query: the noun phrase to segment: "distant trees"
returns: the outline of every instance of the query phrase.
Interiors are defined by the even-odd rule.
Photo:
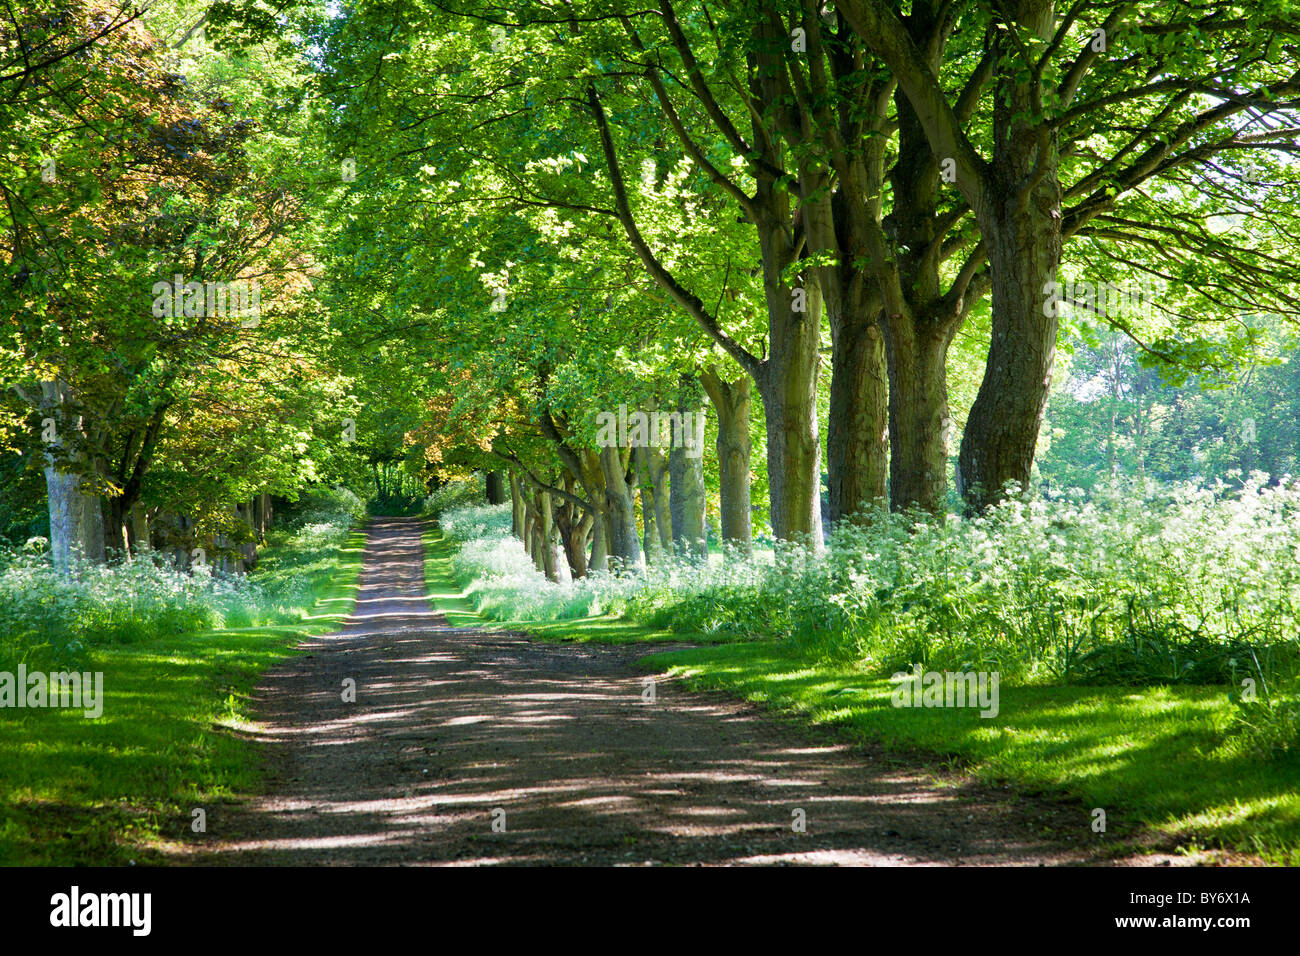
[[[1166,383],[1157,369],[1141,365],[1142,350],[1118,334],[1107,335],[1095,346],[1079,346],[1071,360],[1071,375],[1054,389],[1047,411],[1051,447],[1040,463],[1041,475],[1057,491],[1075,487],[1091,490],[1113,478],[1126,479],[1145,477],[1160,481],[1224,481],[1231,484],[1261,470],[1274,482],[1300,473],[1300,369],[1293,338],[1277,327],[1270,330],[1271,350],[1281,354],[1263,364],[1244,363],[1228,378],[1211,373]]]

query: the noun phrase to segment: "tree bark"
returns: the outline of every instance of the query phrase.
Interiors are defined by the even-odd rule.
[[[612,551],[609,511],[604,464],[601,460],[600,454],[589,449],[582,449],[573,455],[569,470],[575,474],[584,491],[586,500],[592,504],[592,518],[590,551],[588,566],[590,570],[605,571],[610,569],[610,558]],[[561,444],[562,457],[568,458],[567,446]]]
[[[813,282],[803,288],[806,311],[797,313],[792,307],[795,290],[778,280],[784,261],[778,269],[775,262],[783,259],[772,250],[773,240],[764,241],[765,278],[773,354],[762,364],[757,386],[763,401],[767,435],[767,464],[773,534],[779,539],[802,541],[818,552],[823,548],[820,499],[820,447],[816,397],[819,351],[821,299]]]
[[[669,503],[669,460],[658,447],[650,446],[645,449],[646,460],[653,491],[655,518],[655,527],[658,533],[660,550],[667,555],[672,549],[671,518]]]
[[[967,421],[959,457],[957,484],[970,509],[976,512],[1001,499],[1008,481],[1028,487],[1039,433],[1049,393],[1059,321],[1056,315],[1044,315],[1045,286],[1054,280],[1062,249],[1061,195],[1055,132],[1040,133],[1041,118],[1035,116],[1035,83],[1010,72],[999,77],[993,109],[993,151],[986,202],[976,210],[991,270],[992,334],[984,377]],[[1021,0],[1021,22],[1039,25],[1047,0]],[[999,31],[995,44],[1010,44],[1005,31]]]
[[[523,508],[522,541],[526,551],[537,567],[541,571],[540,554],[535,543],[535,526],[538,519],[534,505],[531,491],[525,490]]]
[[[896,258],[886,281],[882,319],[890,381],[890,503],[894,511],[915,509],[941,519],[947,512],[948,441],[953,430],[948,404],[946,362],[948,350],[969,309],[968,303],[982,294],[980,283],[952,284],[945,295],[940,268],[945,235],[938,217],[943,186],[937,159],[918,116],[906,94],[896,90],[894,98],[898,120],[898,160],[891,171],[892,193],[896,197],[892,217],[900,253]],[[915,41],[919,43],[934,30],[935,7],[916,22],[908,21]],[[931,48],[930,69],[939,70],[940,51]]]
[[[51,534],[50,539],[51,555],[55,567],[66,570],[75,556],[99,564],[105,561],[103,515],[99,497],[82,492],[86,472],[92,468],[80,453],[59,454],[65,447],[65,436],[72,431],[81,431],[81,417],[68,414],[64,406],[71,398],[71,390],[64,381],[42,382],[41,409],[42,418],[53,418],[55,430],[53,441],[47,442],[45,475]]]
[[[701,373],[700,380],[710,398],[718,419],[718,432],[716,446],[719,464],[720,506],[720,538],[747,555],[752,552],[752,517],[750,473],[752,446],[750,435],[751,379],[743,375],[732,382],[725,381],[713,366]]]
[[[610,570],[610,543],[607,518],[602,511],[598,510],[592,513],[592,523],[590,535],[590,551],[588,561],[588,566],[590,570],[605,571]]]
[[[859,148],[830,150],[840,179],[834,194],[805,206],[805,219],[810,250],[833,261],[816,270],[829,321],[832,343],[831,376],[827,430],[828,515],[830,522],[865,520],[870,508],[887,494],[886,403],[887,386],[884,349],[879,322],[881,299],[866,260],[881,266],[869,252],[869,232],[878,233],[885,136],[868,137]],[[823,116],[822,123],[835,126],[831,116]]]
[[[129,556],[129,544],[127,536],[127,520],[135,502],[125,502],[120,495],[104,499],[102,507],[105,513],[103,522],[106,554],[125,559]]]
[[[520,478],[511,470],[509,477],[509,485],[512,508],[512,535],[522,540],[524,535],[524,502]]]
[[[659,535],[658,516],[658,505],[656,501],[656,487],[651,476],[649,447],[639,446],[632,449],[633,468],[639,492],[642,520],[642,547],[648,564],[661,563],[666,553]]]
[[[253,568],[257,562],[259,541],[256,526],[256,498],[251,498],[240,506],[250,540],[243,544],[242,549],[245,570]]]
[[[638,570],[644,568],[635,518],[635,504],[631,488],[627,480],[627,469],[618,447],[605,447],[600,450],[599,459],[604,478],[606,508],[605,508],[610,550],[610,557],[618,561],[621,570]]]
[[[832,522],[845,520],[863,522],[871,508],[887,495],[885,446],[887,389],[883,338],[876,317],[851,308],[843,313],[836,309],[831,316],[833,335],[832,371],[827,436],[829,517]]]
[[[273,514],[272,509],[271,496],[265,492],[261,492],[254,498],[254,530],[259,543],[265,543],[267,533],[269,530]]]
[[[44,469],[50,519],[52,559],[56,567],[66,570],[74,556],[96,563],[103,563],[102,515],[98,498],[81,492],[82,477],[60,470],[57,466],[49,465]]]
[[[669,456],[670,488],[670,510],[674,551],[680,557],[695,559],[706,557],[708,552],[705,524],[706,499],[702,463],[702,454],[690,455],[686,446],[687,440],[678,430],[679,424],[674,421],[674,433]],[[678,408],[682,423],[693,422],[696,411],[690,386],[683,382]],[[693,424],[686,424],[685,429],[693,429]]]
[[[968,419],[959,455],[958,486],[970,509],[976,512],[1001,499],[1008,481],[1028,487],[1039,432],[1050,387],[1058,320],[1042,316],[1043,286],[1054,275],[1055,265],[1037,254],[1034,249],[1052,250],[1052,229],[1040,227],[1028,220],[1017,216],[1018,222],[984,229],[992,263],[993,318],[992,336],[984,378]]]
[[[537,489],[534,496],[535,506],[538,517],[534,527],[535,545],[539,554],[539,568],[550,582],[558,582],[558,558],[555,545],[556,538],[553,517],[552,496],[545,489]]]
[[[131,522],[134,543],[138,552],[145,553],[152,550],[150,522],[147,508],[137,502],[132,511]]]
[[[591,513],[570,501],[566,500],[554,508],[555,522],[572,580],[585,577],[588,572],[587,542],[593,523]],[[565,469],[564,480],[564,490],[575,494],[578,486],[577,480]]]
[[[940,517],[946,512],[949,441],[953,426],[949,410],[945,363],[956,323],[924,320],[918,322],[905,314],[895,314],[886,318],[886,341],[889,371],[890,501],[893,511],[903,511],[912,508]]]
[[[539,421],[543,435],[553,442],[562,465],[580,484],[591,509],[591,547],[588,569],[599,571],[608,570],[611,545],[605,472],[599,454],[587,448],[574,448],[569,444],[567,428],[553,417],[548,409],[543,409]]]

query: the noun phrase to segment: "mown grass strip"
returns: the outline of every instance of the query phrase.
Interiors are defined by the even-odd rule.
[[[297,623],[190,634],[146,636],[130,644],[91,647],[86,670],[104,672],[104,710],[100,719],[86,720],[79,711],[42,709],[0,710],[0,865],[120,865],[161,861],[160,842],[179,839],[187,832],[193,808],[256,791],[263,766],[257,749],[232,731],[246,723],[248,698],[262,672],[293,653],[296,645],[309,636],[335,631],[351,611],[359,579],[365,534],[361,529],[350,534],[332,573],[320,576],[309,611]]]

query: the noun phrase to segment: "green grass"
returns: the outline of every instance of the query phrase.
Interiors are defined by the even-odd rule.
[[[1184,848],[1219,847],[1260,856],[1270,863],[1300,865],[1300,760],[1265,760],[1235,752],[1224,740],[1234,709],[1222,687],[999,687],[999,715],[982,719],[974,708],[894,708],[891,701],[892,684],[850,662],[819,659],[774,641],[743,641],[656,653],[640,660],[645,669],[681,675],[692,688],[721,691],[762,704],[806,726],[818,727],[843,738],[881,742],[888,747],[957,763],[984,782],[1011,785],[1022,792],[1066,795],[1078,801],[1081,829],[1090,825],[1092,808],[1105,808],[1109,833],[1134,837],[1146,830]],[[512,621],[502,625],[550,640],[615,643],[697,640],[693,637],[608,616],[555,622]],[[468,590],[450,572],[454,546],[435,531],[426,537],[426,573],[432,599],[459,625],[478,624]]]
[[[283,574],[299,564],[312,577],[314,602],[301,621],[292,624],[144,638],[130,644],[92,647],[84,670],[104,672],[104,710],[99,720],[88,720],[70,710],[5,710],[0,717],[0,865],[120,865],[161,861],[161,844],[187,834],[193,808],[255,791],[262,771],[259,752],[238,733],[245,724],[248,696],[263,670],[290,655],[295,645],[308,636],[335,630],[351,610],[360,571],[364,532],[353,532],[329,574],[312,555],[269,554],[272,573]]]

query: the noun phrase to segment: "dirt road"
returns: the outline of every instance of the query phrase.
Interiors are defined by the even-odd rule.
[[[384,518],[371,527],[355,617],[344,631],[314,640],[261,684],[255,706],[272,768],[267,794],[246,803],[209,808],[208,831],[187,849],[188,862],[227,864],[629,864],[842,863],[879,865],[1088,863],[1090,836],[1080,807],[1021,798],[861,747],[827,743],[744,704],[658,679],[653,703],[644,702],[644,675],[633,663],[651,648],[549,645],[485,629],[454,629],[425,602],[419,522]],[[347,680],[355,681],[355,703],[343,700]]]

